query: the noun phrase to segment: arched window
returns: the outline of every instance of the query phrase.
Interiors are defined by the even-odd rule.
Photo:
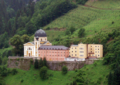
[[[41,40],[42,42],[42,39]]]
[[[32,50],[29,46],[28,50]]]

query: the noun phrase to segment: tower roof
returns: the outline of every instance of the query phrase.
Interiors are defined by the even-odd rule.
[[[46,37],[47,36],[44,30],[40,29],[35,32],[35,37]]]

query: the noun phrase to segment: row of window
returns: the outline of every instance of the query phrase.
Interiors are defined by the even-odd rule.
[[[82,57],[85,55],[80,55]],[[77,54],[74,55],[77,56]],[[72,55],[73,57],[73,54]]]
[[[78,48],[81,49],[85,49],[83,48]],[[77,49],[76,47],[75,49]],[[72,49],[73,49],[73,48],[72,47]]]
[[[65,53],[65,52],[46,52],[49,53]],[[38,52],[41,53],[47,53],[45,52]],[[67,53],[69,52],[66,52],[66,54]]]
[[[92,56],[101,56],[96,54],[94,54],[96,55],[92,54]]]
[[[84,51],[80,51],[80,53],[84,53]],[[76,50],[75,52],[77,52]],[[72,50],[72,52],[73,52],[73,51]],[[69,53],[70,53],[70,52],[69,51]]]
[[[40,55],[43,56],[66,56],[64,55]]]
[[[100,46],[96,46],[94,47],[98,47]],[[92,47],[92,46],[91,45],[91,47]]]

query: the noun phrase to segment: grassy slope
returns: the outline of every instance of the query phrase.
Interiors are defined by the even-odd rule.
[[[107,33],[111,31],[113,29],[117,27],[118,29],[119,25],[120,21],[119,22],[120,16],[120,12],[119,10],[103,9],[99,9],[88,7],[83,6],[79,5],[77,8],[72,10],[63,16],[60,17],[56,19],[52,22],[46,26],[45,25],[44,29],[48,27],[52,28],[56,28],[56,27],[60,29],[61,28],[68,28],[72,26],[73,26],[78,29],[78,30],[75,31],[73,35],[72,36],[72,37],[76,37],[77,38],[79,28],[80,29],[82,27],[86,29],[85,34],[87,35],[84,37],[91,37],[95,35],[95,30],[96,32],[103,31],[105,33]],[[93,6],[95,5],[99,8],[100,6],[104,8],[109,7],[107,8],[112,7],[116,9],[120,3],[120,1],[106,0],[102,1],[90,2],[87,2],[87,6],[88,5],[92,3],[94,3]],[[105,2],[103,3],[107,5],[106,6],[102,6],[103,2]],[[51,35],[48,37],[52,37]],[[114,22],[114,24],[111,23]],[[65,32],[63,31],[62,31],[63,33]]]
[[[49,74],[53,74],[53,77],[50,77],[48,80],[42,81],[39,76],[39,70],[32,69],[34,68],[32,67],[29,71],[25,71],[18,69],[18,73],[15,75],[10,75],[5,78],[6,82],[7,85],[66,85],[66,84],[71,82],[72,81],[72,77],[75,76],[76,72],[74,71],[69,71],[67,75],[65,76],[61,74],[61,71],[55,71],[49,70],[48,72]],[[108,75],[109,70],[108,66],[104,66],[102,65],[102,61],[97,61],[97,64],[96,67],[93,63],[92,65],[88,65],[82,68],[83,69],[80,69],[84,71],[86,75],[84,77],[90,81],[94,83],[89,83],[89,85],[107,85],[107,82],[106,75]],[[24,80],[24,82],[22,83],[19,82],[22,80]]]
[[[96,1],[93,1],[95,2],[89,1],[85,4],[87,5],[101,8],[110,8],[115,9],[116,8],[120,8],[120,7],[119,3],[120,5],[120,0],[100,0]]]
[[[65,76],[61,74],[61,71],[55,71],[49,70],[48,72],[49,74],[53,74],[53,77],[51,77],[47,80],[43,81],[41,80],[39,74],[39,70],[34,70],[36,69],[32,68],[28,71],[25,71],[18,69],[18,74],[14,75],[10,75],[5,78],[6,82],[7,85],[66,85],[66,84],[71,82],[71,77],[73,77],[75,73],[75,71],[69,71],[67,75]],[[24,80],[24,82],[22,83],[19,82],[22,80]]]
[[[100,61],[97,61],[93,63],[95,64],[87,65],[80,70],[86,71],[85,72],[86,75],[84,76],[86,80],[87,78],[91,83],[88,84],[91,85],[107,85],[107,78],[106,77],[110,71],[109,67],[102,64],[102,63],[101,59]],[[96,67],[95,65],[96,62]]]

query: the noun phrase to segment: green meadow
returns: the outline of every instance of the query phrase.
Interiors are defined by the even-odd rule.
[[[117,9],[115,8],[119,9],[120,7],[119,3],[120,5],[120,1],[118,0],[98,0],[93,2],[93,0],[91,0],[87,2],[86,5],[87,5],[100,8],[106,8]]]
[[[120,1],[116,0],[115,1],[113,0],[106,0],[102,1],[97,1],[93,2],[89,1],[85,4],[88,5],[92,4],[92,6],[94,6],[98,7],[98,8],[86,7],[87,6],[78,5],[78,7],[70,11],[64,15],[56,19],[44,27],[44,29],[49,28],[47,27],[53,28],[57,28],[59,29],[64,28],[66,29],[71,27],[75,27],[76,29],[77,30],[73,33],[71,38],[76,37],[74,38],[78,38],[78,32],[80,28],[85,28],[86,32],[85,30],[85,37],[91,37],[93,36],[98,32],[102,31],[104,33],[108,33],[112,31],[112,29],[119,28],[120,18],[120,10],[106,9],[98,9],[99,7],[105,8],[109,7],[107,8],[113,7],[115,9],[119,8]],[[52,37],[53,39],[53,35],[50,35],[49,37],[50,41]],[[54,33],[58,31],[53,31],[53,33]],[[61,31],[61,33],[64,33],[64,31]],[[56,36],[60,34],[58,32]],[[60,36],[64,37],[66,36],[62,35]]]
[[[72,81],[72,77],[75,76],[76,72],[74,71],[69,71],[68,74],[64,75],[62,75],[61,71],[56,71],[48,70],[48,74],[54,75],[48,78],[50,79],[45,80],[41,80],[40,76],[39,75],[39,70],[35,70],[33,67],[28,71],[26,71],[18,69],[17,68],[18,72],[16,75],[10,75],[5,78],[6,84],[7,85],[66,85],[66,84],[71,82]],[[22,84],[21,81],[21,80],[23,80]]]
[[[50,79],[45,80],[41,80],[40,76],[39,75],[39,70],[35,70],[33,67],[33,65],[29,71],[26,71],[18,69],[17,68],[18,72],[16,75],[13,75],[11,74],[6,77],[5,77],[4,81],[5,80],[6,85],[65,85],[70,84],[73,80],[75,76],[78,73],[74,71],[67,71],[69,72],[65,75],[62,75],[61,71],[56,71],[48,70],[48,74],[49,74],[53,75],[48,78]],[[84,74],[84,78],[88,80],[89,84],[90,85],[107,85],[107,80],[106,76],[108,75],[109,71],[110,71],[108,66],[104,66],[102,65],[102,61],[100,60],[101,61],[97,61],[93,64],[89,65],[87,65],[81,69],[80,70],[84,71],[85,75]],[[22,79],[23,81],[21,84]]]

